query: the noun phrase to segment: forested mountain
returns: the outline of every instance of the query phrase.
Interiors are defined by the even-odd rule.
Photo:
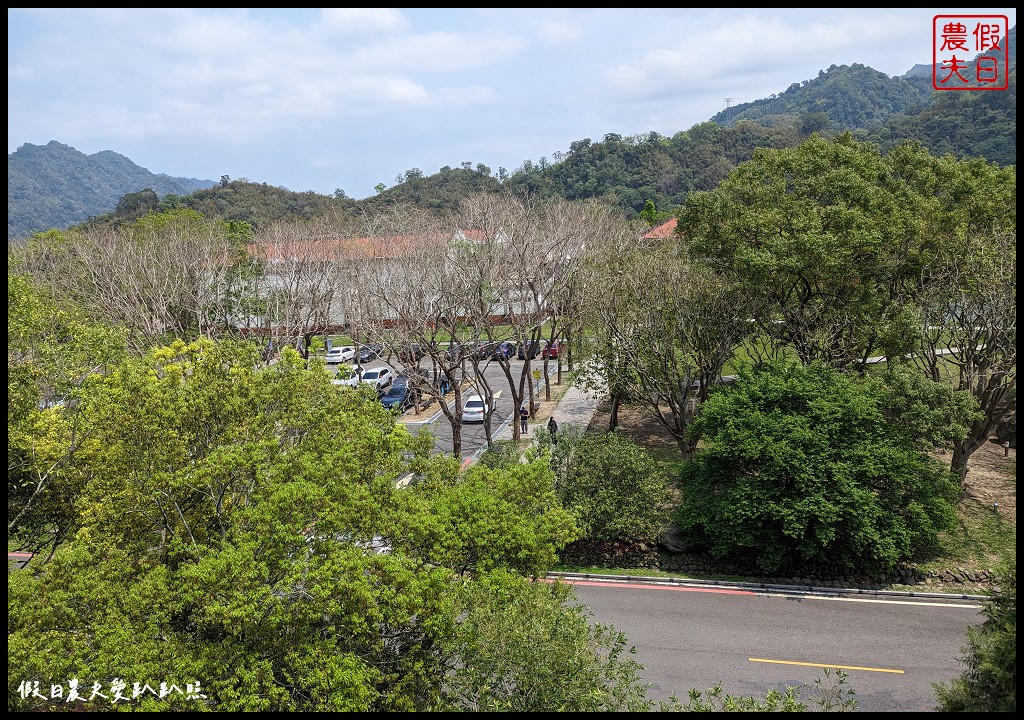
[[[363,210],[371,211],[378,206],[395,202],[405,202],[439,211],[455,209],[462,198],[474,193],[496,191],[501,190],[501,180],[492,176],[490,168],[482,164],[477,164],[475,168],[468,162],[463,162],[459,168],[444,167],[434,175],[426,176],[416,167],[405,173],[400,183],[376,196],[355,203]]]
[[[829,137],[850,130],[856,139],[875,143],[885,151],[904,141],[918,141],[934,155],[951,154],[960,158],[984,158],[1003,167],[1016,164],[1016,113],[1015,28],[1009,34],[1010,66],[1009,89],[997,92],[949,92],[932,90],[930,74],[895,79],[861,65],[832,67],[804,84],[795,83],[782,95],[735,108],[668,138],[657,133],[625,137],[610,133],[597,143],[588,138],[573,142],[568,151],[536,162],[527,161],[510,176],[499,178],[500,186],[541,196],[571,199],[606,198],[631,215],[638,215],[650,200],[662,214],[684,205],[688,192],[713,189],[740,164],[750,159],[757,148],[789,148],[800,144],[815,132]],[[407,173],[404,181],[361,203],[401,202],[440,208],[450,206],[452,185],[438,181],[460,171],[447,170],[426,179],[415,169]],[[443,196],[437,193],[443,186],[448,192]],[[464,162],[463,176],[471,172]]]
[[[108,150],[88,155],[55,140],[44,146],[26,143],[8,156],[8,239],[23,237],[53,228],[62,229],[80,223],[93,216],[112,210],[123,196],[148,188],[162,196],[170,193],[186,195],[198,189],[211,187],[215,181],[155,174],[117,153]]]
[[[312,192],[295,192],[263,183],[253,183],[246,180],[232,180],[225,176],[220,182],[210,187],[198,190],[189,195],[168,194],[162,197],[149,188],[127,195],[119,201],[114,211],[93,217],[79,225],[83,227],[117,224],[137,219],[152,211],[158,212],[179,209],[192,209],[208,217],[248,223],[254,227],[263,226],[275,221],[307,219],[325,214],[339,202],[355,203]]]
[[[557,157],[555,163],[534,165],[527,162],[504,183],[506,187],[529,192],[542,197],[562,197],[567,199],[606,198],[620,206],[631,215],[637,215],[649,200],[659,209],[666,210],[683,204],[688,191],[713,189],[741,163],[749,159],[757,147],[785,148],[794,146],[807,137],[791,125],[783,127],[766,127],[745,120],[729,128],[711,122],[702,123],[669,139],[654,132],[644,136],[623,137],[616,134],[606,135],[601,143],[587,139],[574,142],[567,155]]]
[[[1016,165],[1016,37],[1015,28],[1011,28],[1006,39],[1010,57],[1008,89],[1002,91],[980,92],[933,92],[934,99],[929,105],[915,112],[908,112],[895,115],[883,126],[869,132],[861,138],[879,144],[884,150],[906,140],[918,140],[934,154],[960,154],[983,157],[1001,166]],[[931,85],[931,67],[921,66],[921,75],[907,74],[908,81]]]
[[[684,205],[688,192],[713,189],[759,147],[782,149],[796,146],[816,132],[828,137],[850,130],[856,139],[876,143],[885,151],[905,141],[917,141],[935,155],[951,154],[960,158],[982,157],[1003,167],[1016,164],[1016,114],[1015,27],[1007,37],[1010,58],[1009,89],[995,92],[945,92],[932,90],[930,65],[917,65],[901,77],[890,77],[864,65],[832,66],[813,79],[794,83],[779,95],[729,108],[705,122],[667,138],[655,132],[627,137],[608,133],[600,142],[586,138],[573,142],[569,149],[495,177],[486,165],[466,162],[428,176],[416,167],[409,170],[392,186],[365,200],[289,191],[267,185],[224,179],[219,183],[154,175],[112,152],[86,156],[55,141],[44,147],[25,145],[9,157],[9,238],[22,237],[40,229],[69,227],[91,218],[93,223],[131,220],[150,210],[190,207],[210,216],[262,225],[270,221],[314,216],[333,208],[367,213],[385,204],[404,203],[432,210],[453,209],[469,193],[505,189],[567,199],[604,198],[616,204],[633,217],[651,201],[662,215]]]
[[[936,93],[920,85],[902,78],[892,78],[860,63],[850,66],[832,66],[827,70],[820,70],[817,78],[793,83],[781,94],[728,108],[710,119],[720,125],[728,125],[746,119],[768,126],[792,124],[815,114],[822,116],[814,119],[818,130],[846,130],[869,129],[885,122],[895,114],[911,112],[929,104]]]

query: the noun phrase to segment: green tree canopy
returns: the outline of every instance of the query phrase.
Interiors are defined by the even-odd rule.
[[[923,451],[933,440],[963,434],[974,406],[969,397],[902,369],[892,369],[892,375],[858,379],[821,364],[810,366],[787,364],[743,372],[736,383],[709,397],[698,420],[707,446],[683,470],[683,502],[675,517],[682,533],[693,545],[706,548],[717,558],[755,562],[765,573],[798,567],[803,563],[831,563],[849,572],[891,568],[900,562],[924,555],[935,547],[938,532],[949,529],[955,518],[954,503],[959,494],[954,477]]]
[[[573,513],[580,525],[583,538],[597,540],[657,540],[668,521],[672,494],[670,482],[649,452],[621,432],[585,433],[572,425],[559,430],[555,439],[543,427],[537,430],[540,452],[550,452],[551,464],[557,477],[555,491],[562,504]]]
[[[459,706],[468,710],[498,712],[569,712],[648,711],[654,704],[645,699],[645,690],[638,673],[642,668],[632,656],[635,650],[627,646],[625,636],[605,624],[591,624],[586,608],[574,603],[570,585],[542,582],[526,583],[504,571],[483,578],[463,596],[465,619],[458,627],[456,641],[464,664],[454,670],[450,684]],[[603,660],[599,663],[593,662],[595,654]]]
[[[449,671],[459,667],[476,678],[487,674],[472,667],[479,655],[458,641],[457,624],[499,603],[493,593],[518,594],[513,578],[548,570],[559,548],[574,536],[575,526],[553,496],[553,476],[542,462],[507,470],[481,468],[457,483],[459,465],[450,458],[429,458],[430,445],[412,437],[368,392],[333,386],[322,362],[306,364],[289,348],[271,368],[260,368],[257,348],[247,344],[205,341],[161,347],[95,376],[80,396],[81,422],[91,430],[72,458],[78,493],[73,509],[76,532],[49,560],[38,558],[9,578],[9,665],[11,677],[67,687],[76,678],[86,693],[98,682],[108,698],[90,698],[87,709],[260,711],[398,711],[459,709],[466,696],[482,694],[465,683],[450,688]],[[535,597],[506,619],[521,636],[532,626],[529,606],[560,626],[560,616],[578,629],[546,651],[587,668],[565,701],[567,709],[589,707],[619,675],[601,669],[618,661],[587,642],[578,614],[563,608],[564,593]],[[53,701],[9,690],[10,709],[53,708]],[[129,698],[135,683],[152,687],[125,705],[110,695],[121,680]],[[477,587],[483,570],[506,571],[506,581]],[[158,696],[162,681],[194,692]],[[398,489],[395,481],[411,472],[417,479],[409,489]],[[505,672],[488,659],[488,671]]]
[[[832,141],[815,136],[793,150],[756,150],[753,159],[737,168],[714,192],[690,194],[677,230],[688,239],[693,253],[766,300],[764,309],[756,316],[765,335],[781,346],[793,348],[802,361],[821,360],[840,367],[860,367],[873,353],[899,357],[912,349],[914,323],[907,320],[906,294],[932,256],[940,240],[940,215],[934,189],[922,182],[922,175],[937,176],[933,159],[920,147],[883,157],[876,146],[856,142],[847,133]]]
[[[93,377],[114,366],[125,353],[125,332],[89,323],[82,310],[65,298],[53,298],[32,284],[28,277],[8,272],[8,510],[9,546],[45,554],[62,542],[75,528],[75,506],[81,486],[73,461],[76,451],[92,437],[92,428],[84,423],[82,397]]]

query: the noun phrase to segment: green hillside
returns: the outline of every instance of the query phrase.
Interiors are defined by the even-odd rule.
[[[112,210],[123,196],[148,188],[163,196],[170,193],[186,195],[198,189],[211,187],[213,181],[156,174],[135,164],[126,157],[111,151],[102,151],[89,156],[54,140],[43,146],[24,144],[8,157],[8,239],[23,237],[53,228],[63,229],[82,222],[100,213]]]

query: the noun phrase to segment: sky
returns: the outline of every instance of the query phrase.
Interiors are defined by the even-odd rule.
[[[304,191],[366,199],[414,169],[427,176],[468,163],[513,173],[526,162],[553,161],[578,140],[600,141],[608,134],[674,136],[730,107],[775,95],[836,65],[863,64],[893,77],[932,60],[934,15],[1005,15],[1015,27],[1015,8],[768,9],[750,8],[655,9],[485,8],[133,8],[8,8],[8,152],[56,140],[89,155],[110,149],[154,173],[218,181],[224,176]]]

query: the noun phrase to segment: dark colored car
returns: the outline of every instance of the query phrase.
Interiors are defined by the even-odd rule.
[[[394,380],[389,388],[380,398],[380,402],[385,409],[392,410],[400,414],[410,408],[413,403],[413,395],[411,389],[408,385],[408,379],[403,376],[398,376]]]
[[[445,353],[446,359],[450,362],[459,362],[465,357],[470,357],[470,349],[466,346],[457,342],[449,343],[449,346]]]
[[[476,359],[483,360],[489,359],[496,348],[498,344],[491,341],[479,341],[476,344],[472,357]]]
[[[530,359],[534,359],[539,355],[541,347],[539,341],[529,341],[519,346],[517,350],[517,358],[524,361],[528,355]]]
[[[359,350],[358,359],[360,363],[367,363],[377,358],[383,351],[383,345],[376,343],[369,343],[371,344],[362,345]]]
[[[421,347],[417,344],[413,344],[410,346],[400,348],[397,354],[399,360],[403,363],[417,363],[425,354]]]
[[[496,345],[492,351],[491,356],[492,359],[503,359],[507,360],[517,355],[517,344],[513,341],[502,341]]]

